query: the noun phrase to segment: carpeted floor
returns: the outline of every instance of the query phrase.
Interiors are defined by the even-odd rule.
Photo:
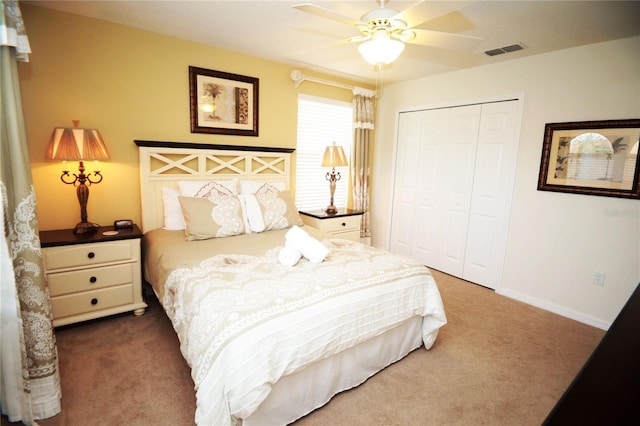
[[[539,425],[544,419],[603,336],[603,331],[498,295],[492,291],[434,271],[444,302],[449,322],[442,330],[432,350],[417,349],[404,359],[382,371],[357,388],[337,395],[328,404],[296,422],[298,426],[334,425]],[[177,339],[169,321],[156,300],[151,297],[147,313],[141,318],[128,314],[57,329],[56,333],[59,353],[63,396],[61,414],[39,422],[41,426],[84,425],[193,425],[195,397],[189,369],[181,356]]]

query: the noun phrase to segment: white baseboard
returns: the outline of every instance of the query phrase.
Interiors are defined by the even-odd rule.
[[[580,322],[604,330],[608,330],[611,325],[611,323],[602,320],[567,308],[563,306],[554,304],[544,300],[535,298],[509,289],[496,289],[496,293],[531,305],[539,308]]]

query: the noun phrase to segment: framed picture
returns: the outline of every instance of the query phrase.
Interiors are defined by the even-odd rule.
[[[190,107],[191,133],[204,133],[251,136],[258,136],[258,107],[259,79],[240,75],[189,66]]]
[[[638,148],[640,132],[640,119],[556,123],[546,123],[538,184],[538,190],[627,198],[640,198],[640,177],[639,173]]]

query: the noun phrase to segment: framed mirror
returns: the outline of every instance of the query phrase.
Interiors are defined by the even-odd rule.
[[[537,190],[640,199],[640,182],[638,154],[640,131],[640,119],[592,121],[584,122],[546,123],[538,184]]]

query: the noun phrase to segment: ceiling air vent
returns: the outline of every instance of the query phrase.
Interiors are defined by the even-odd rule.
[[[486,55],[490,56],[494,56],[506,53],[514,52],[519,50],[523,50],[524,46],[520,44],[512,44],[514,45],[510,45],[499,48],[489,50],[484,52]]]

